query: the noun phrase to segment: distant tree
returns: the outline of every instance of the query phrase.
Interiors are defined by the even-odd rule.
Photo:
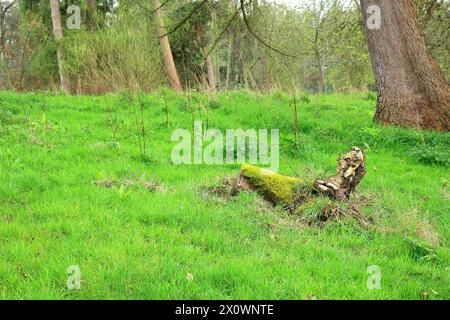
[[[18,3],[18,0],[14,0],[16,1],[0,1],[0,44],[2,52],[1,51],[2,56],[2,58],[5,52],[5,45],[6,27],[5,23],[6,21],[6,17],[8,12],[14,5]]]
[[[450,127],[450,87],[428,49],[413,0],[361,0],[361,7],[363,15],[367,41],[372,60],[372,64],[378,90],[378,99],[375,120],[382,123],[399,125],[412,128],[449,131]],[[377,18],[377,9],[373,5],[381,9],[379,17],[381,21],[380,28],[369,27],[368,20]]]
[[[59,0],[50,0],[51,12],[52,21],[53,27],[53,31],[57,49],[57,55],[59,74],[61,86],[62,90],[67,93],[70,93],[70,86],[67,78],[66,78],[63,64],[64,56],[64,52],[62,43],[63,35],[61,23],[61,18],[60,11]]]
[[[253,39],[255,43],[255,52],[257,57],[257,61],[258,61],[261,67],[261,80],[262,84],[261,89],[266,92],[271,90],[272,86],[269,68],[266,55],[266,48],[262,46],[257,39]],[[256,25],[260,25],[260,5],[259,0],[253,0],[253,7],[254,17],[252,22]]]
[[[184,23],[178,26],[171,39],[171,43],[176,64],[183,67],[180,74],[185,86],[191,88],[200,84],[204,85],[212,91],[216,91],[216,80],[215,69],[209,39],[211,35],[212,23],[212,8],[200,1],[190,1],[177,7],[170,15],[170,19],[177,22],[182,21],[187,17],[190,17]]]
[[[8,13],[14,6],[14,5],[18,3],[18,0],[14,0],[16,1],[0,1],[0,45],[1,53],[0,60],[2,64],[2,65],[6,64],[6,57],[7,53],[6,46],[6,39],[7,27],[6,22]],[[4,88],[4,74],[0,75],[0,89]]]
[[[88,29],[92,30],[96,30],[97,28],[97,0],[87,0],[87,17],[86,22]]]
[[[172,52],[168,36],[166,30],[162,13],[162,8],[159,0],[152,0],[152,4],[153,10],[156,20],[160,42],[161,47],[163,52],[163,58],[168,79],[170,85],[173,90],[177,91],[181,91],[182,87],[174,61]]]

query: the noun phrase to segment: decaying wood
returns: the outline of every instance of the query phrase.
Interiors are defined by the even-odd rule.
[[[362,150],[354,146],[351,151],[338,159],[337,174],[324,180],[321,179],[315,180],[314,185],[317,190],[327,194],[332,198],[336,200],[345,201],[356,188],[366,173],[366,169],[364,155]]]
[[[233,196],[238,194],[239,190],[252,191],[258,192],[268,201],[275,205],[282,205],[286,207],[294,206],[295,200],[290,200],[296,198],[295,195],[298,191],[299,187],[305,186],[300,179],[293,177],[287,177],[279,175],[266,169],[262,169],[245,164],[241,169],[232,191]],[[348,153],[339,158],[336,173],[335,175],[326,179],[318,179],[313,182],[313,187],[317,192],[325,194],[334,200],[343,201],[347,200],[352,192],[354,192],[356,188],[365,175],[366,171],[365,160],[363,151],[357,147],[353,147]],[[255,169],[260,169],[260,179],[255,173]],[[283,191],[283,196],[279,193]]]
[[[248,164],[244,164],[241,168],[237,181],[232,191],[232,195],[236,195],[240,190],[253,191],[257,192],[266,199],[266,200],[274,205],[290,206],[294,201],[296,188],[302,185],[302,180],[295,177],[288,177],[280,175],[270,170],[257,167]]]

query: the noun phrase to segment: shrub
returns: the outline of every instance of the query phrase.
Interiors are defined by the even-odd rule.
[[[441,147],[435,147],[427,145],[422,145],[414,148],[410,153],[411,156],[417,159],[421,162],[425,164],[431,164],[438,165],[446,167],[450,165],[450,155],[448,149]]]

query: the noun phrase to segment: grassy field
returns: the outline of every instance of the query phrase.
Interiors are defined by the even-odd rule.
[[[185,98],[166,91],[167,113],[161,94],[142,97],[143,112],[138,105],[130,105],[124,95],[100,97],[74,97],[31,94],[0,93],[0,299],[338,299],[450,299],[449,202],[449,157],[450,135],[379,126],[372,123],[375,106],[373,96],[365,94],[353,95],[312,96],[310,102],[301,102],[299,108],[300,145],[293,135],[293,116],[288,97],[280,93],[264,96],[243,92],[223,93],[207,108],[199,109],[195,103],[194,116],[213,128],[279,128],[281,151],[280,173],[309,179],[333,174],[338,156],[355,145],[366,150],[367,174],[356,197],[364,203],[360,212],[372,223],[364,227],[351,217],[319,224],[305,224],[303,217],[269,206],[255,194],[243,193],[233,199],[224,199],[205,192],[209,187],[219,185],[225,177],[237,175],[240,166],[172,165],[170,156],[174,143],[169,140],[175,128],[191,128],[192,112]],[[81,290],[70,290],[66,287],[67,267],[78,264],[81,271]],[[381,269],[381,289],[369,290],[366,284],[368,277],[367,268],[374,265]],[[145,122],[145,155],[140,150],[135,119]]]

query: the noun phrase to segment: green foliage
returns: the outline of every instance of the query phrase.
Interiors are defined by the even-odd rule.
[[[211,11],[208,5],[203,5],[198,8],[199,4],[201,0],[187,2],[170,13],[170,19],[176,23],[181,21],[192,12],[194,12],[189,20],[180,27],[170,38],[172,51],[175,61],[178,65],[184,67],[179,69],[180,73],[180,79],[182,79],[184,88],[195,88],[197,83],[203,82],[205,70],[205,60],[204,51],[207,47],[209,43],[208,34],[208,30],[211,20]]]
[[[271,94],[271,96],[274,101],[278,103],[285,103],[285,104],[289,101],[289,97],[288,96],[284,91],[280,90],[274,90]]]
[[[360,8],[345,1],[314,0],[315,6],[309,1],[299,3],[298,9],[265,1],[245,1],[248,22],[254,32],[267,41],[270,46],[296,58],[290,58],[273,52],[261,44],[249,33],[241,15],[237,15],[232,24],[227,24],[237,9],[234,1],[208,1],[201,6],[203,0],[169,1],[161,10],[166,26],[178,73],[185,88],[195,89],[205,87],[205,53],[215,45],[211,55],[218,86],[222,89],[249,89],[266,92],[275,89],[290,90],[294,89],[317,93],[323,85],[325,92],[346,92],[365,91],[373,82],[371,63],[362,26]],[[126,0],[97,0],[95,28],[91,28],[87,3],[83,0],[61,1],[60,8],[64,36],[65,64],[73,92],[88,94],[115,92],[125,89],[150,92],[166,82],[156,27],[150,2]],[[8,88],[20,90],[55,89],[59,80],[49,1],[23,0],[6,17],[7,29],[5,35],[8,53],[0,63],[0,68]],[[438,62],[445,76],[449,77],[448,41],[449,37],[448,18],[449,3],[444,1],[415,0],[427,41],[433,55]],[[80,5],[82,22],[81,30],[69,30],[65,27],[67,18],[67,7],[73,4]],[[369,93],[368,100],[376,98]]]
[[[350,95],[312,96],[309,104],[299,104],[301,149],[291,149],[292,117],[287,105],[279,105],[272,98],[247,92],[220,93],[216,96],[221,108],[209,110],[209,126],[223,130],[230,128],[280,128],[281,161],[280,174],[299,177],[305,182],[334,173],[338,155],[369,138],[376,144],[370,150],[366,148],[367,174],[358,189],[357,199],[371,199],[361,210],[362,215],[373,218],[373,224],[364,229],[347,220],[331,223],[305,225],[300,216],[271,207],[255,194],[244,193],[224,203],[204,196],[204,188],[228,176],[236,178],[240,166],[173,165],[169,157],[176,143],[169,140],[176,128],[191,128],[190,112],[176,108],[187,98],[167,90],[170,119],[169,127],[159,126],[165,119],[159,95],[143,96],[148,161],[142,161],[138,156],[135,119],[130,104],[119,95],[100,97],[53,95],[46,93],[20,95],[12,92],[0,92],[0,299],[305,299],[313,296],[319,299],[449,299],[449,240],[448,168],[420,162],[409,152],[418,145],[448,146],[448,134],[416,131],[372,124],[375,102],[366,100],[364,94]],[[378,265],[382,273],[382,290],[367,290],[367,266]],[[81,267],[81,290],[68,290],[66,271],[71,264]],[[303,215],[311,221],[318,218],[327,198],[321,204],[311,204]],[[111,133],[111,113],[117,121],[115,139]],[[415,249],[405,238],[411,239],[427,249]],[[35,138],[30,140],[30,127]]]
[[[434,164],[444,166],[450,166],[450,153],[449,148],[429,146],[430,145],[423,145],[415,147],[411,150],[411,156],[426,164]]]
[[[309,200],[304,203],[296,210],[295,214],[299,216],[302,221],[303,222],[309,225],[319,224],[317,223],[323,222],[323,214],[324,210],[332,204],[332,200],[328,198],[323,197],[314,198]]]
[[[436,259],[437,257],[435,250],[435,249],[425,242],[425,241],[413,238],[408,237],[404,239],[411,251],[411,254],[413,258],[419,261],[431,261]]]
[[[305,93],[302,94],[297,97],[298,101],[305,104],[309,104],[311,102],[311,98],[309,94]]]
[[[149,37],[146,33],[147,25],[139,21],[130,21],[127,15],[121,23],[110,28],[92,34],[85,31],[80,31],[69,34],[64,41],[66,51],[65,62],[65,68],[73,84],[79,83],[84,94],[90,94],[128,89],[136,92],[153,90],[163,84],[163,76],[159,71],[161,60],[159,50],[154,43],[149,41]]]

